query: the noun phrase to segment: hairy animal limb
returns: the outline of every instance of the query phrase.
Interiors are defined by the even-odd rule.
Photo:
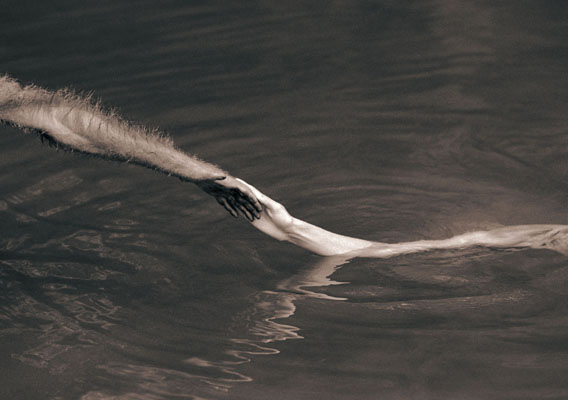
[[[89,98],[82,98],[66,90],[52,92],[35,86],[22,86],[15,80],[7,76],[0,76],[0,119],[16,127],[39,132],[42,138],[46,138],[62,148],[99,156],[107,159],[127,161],[148,167],[196,184],[204,191],[212,196],[235,217],[240,213],[252,220],[259,217],[261,206],[250,189],[223,170],[216,166],[184,153],[175,147],[171,139],[160,131],[129,123],[113,113],[104,111],[100,106],[91,102]]]

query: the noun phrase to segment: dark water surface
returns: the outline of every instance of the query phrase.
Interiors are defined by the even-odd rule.
[[[0,127],[0,197],[0,397],[7,399],[494,399],[567,399],[568,395],[568,257],[546,250],[508,252],[479,249],[411,255],[385,260],[355,260],[341,267],[339,260],[317,257],[262,235],[245,222],[232,220],[216,203],[193,186],[139,167],[57,152],[12,128]],[[4,0],[0,14],[0,72],[53,89],[67,86],[92,93],[130,119],[168,130],[181,148],[218,164],[285,204],[293,215],[344,234],[387,242],[446,237],[468,231],[517,224],[568,224],[568,5],[562,1],[375,1],[249,2]]]

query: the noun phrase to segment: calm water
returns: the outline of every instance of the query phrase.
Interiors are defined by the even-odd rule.
[[[538,399],[568,399],[568,257],[547,250],[505,252],[480,249],[412,255],[385,260],[355,260],[341,266],[341,260],[317,257],[262,235],[243,220],[235,220],[195,187],[138,167],[57,152],[12,128],[0,127],[0,191],[0,397],[8,399]],[[568,224],[568,73],[568,7],[564,1],[376,1],[248,2],[4,0],[0,17],[0,72],[50,88],[70,87],[99,96],[129,119],[168,130],[179,146],[227,169],[285,204],[292,214],[337,232],[387,242],[446,237],[471,230],[515,224]]]

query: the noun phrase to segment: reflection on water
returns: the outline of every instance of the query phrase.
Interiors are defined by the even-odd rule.
[[[252,305],[249,310],[239,314],[235,319],[242,323],[247,322],[246,338],[231,338],[229,341],[233,347],[225,350],[225,354],[229,356],[235,360],[214,363],[194,357],[184,361],[194,366],[208,368],[206,376],[201,377],[203,381],[212,385],[215,389],[228,391],[233,383],[253,381],[252,377],[246,376],[238,372],[238,366],[253,361],[252,357],[258,356],[277,355],[281,352],[272,344],[277,342],[294,339],[304,339],[299,333],[300,328],[286,323],[284,320],[294,315],[296,308],[295,302],[301,299],[320,299],[336,301],[348,300],[344,298],[339,298],[308,290],[308,288],[345,284],[347,282],[337,282],[328,278],[336,269],[347,262],[346,258],[336,257],[327,257],[322,259],[313,266],[291,277],[284,280],[277,285],[278,291],[263,291],[253,296]],[[219,374],[225,375],[225,378],[212,379],[212,377]],[[211,369],[217,372],[212,374]]]
[[[229,220],[218,206],[192,186],[131,165],[121,165],[55,151],[12,128],[0,127],[0,342],[3,360],[0,373],[0,397],[35,399],[167,399],[171,398],[292,399],[501,399],[566,398],[568,277],[566,256],[546,250],[507,251],[475,249],[365,260],[320,259],[265,237],[243,222]],[[470,231],[525,224],[567,224],[568,164],[566,160],[566,7],[563,2],[409,1],[362,1],[294,4],[274,1],[228,5],[223,2],[139,1],[136,7],[126,1],[32,1],[6,2],[0,15],[2,72],[52,89],[68,86],[94,94],[132,120],[166,129],[181,148],[220,165],[284,204],[293,215],[335,232],[388,243],[445,238]]]
[[[524,324],[514,321],[526,315],[539,314],[561,299],[568,280],[567,267],[560,256],[545,270],[541,270],[543,254],[535,251],[532,264],[507,270],[490,272],[495,262],[504,262],[502,267],[515,264],[502,260],[504,253],[519,260],[526,258],[521,250],[513,253],[473,249],[438,252],[427,255],[406,256],[393,260],[378,260],[371,270],[360,262],[338,271],[348,260],[340,257],[324,258],[275,285],[278,290],[265,290],[252,295],[247,309],[232,317],[231,337],[226,340],[213,359],[194,356],[180,360],[175,368],[131,360],[109,360],[101,353],[96,369],[108,376],[103,380],[121,379],[123,388],[120,394],[105,390],[91,390],[80,398],[86,399],[119,398],[167,398],[171,397],[212,398],[229,394],[236,384],[251,383],[256,379],[242,370],[246,364],[257,362],[260,356],[280,356],[279,342],[303,338],[300,327],[286,321],[295,315],[297,302],[320,301],[320,311],[334,309],[335,318],[352,319],[362,326],[380,321],[380,329],[400,329],[406,325],[415,323],[440,325],[436,330],[468,326],[490,326],[504,316],[505,327],[511,323],[513,337],[505,334],[506,339],[521,340],[532,337]],[[10,282],[28,286],[26,291],[3,291],[11,304],[3,302],[3,317],[12,324],[11,330],[20,332],[19,323],[33,330],[33,320],[42,333],[38,337],[40,345],[12,355],[17,360],[37,368],[48,368],[52,374],[64,374],[68,368],[95,362],[82,358],[103,344],[129,353],[138,352],[126,337],[120,338],[112,333],[117,324],[124,324],[124,312],[102,293],[88,290],[97,276],[81,277],[71,275],[84,270],[71,265],[59,266],[47,264],[38,272],[30,262],[4,262],[3,282]],[[350,283],[332,280],[329,275],[343,272],[356,278]],[[539,359],[522,359],[529,367]],[[490,333],[501,339],[502,328]],[[23,297],[25,292],[36,293],[35,297]],[[72,284],[56,283],[57,280],[75,282]],[[516,362],[503,360],[505,366]],[[556,295],[549,291],[556,286]],[[36,290],[28,285],[40,285]],[[548,296],[540,292],[546,288]],[[85,284],[76,281],[83,278]],[[373,277],[364,276],[372,272]]]
[[[247,323],[245,337],[228,339],[224,360],[212,361],[197,357],[191,357],[183,360],[182,365],[174,369],[127,362],[106,362],[96,367],[110,376],[121,378],[132,388],[126,393],[112,396],[119,399],[140,398],[185,397],[191,395],[216,396],[227,392],[234,384],[248,382],[254,379],[239,372],[239,367],[256,356],[276,355],[280,352],[272,343],[292,339],[302,339],[298,328],[282,321],[294,315],[297,300],[310,298],[340,301],[345,299],[310,291],[305,288],[342,284],[328,278],[346,259],[329,257],[277,285],[279,291],[264,291],[254,295],[251,307],[234,318],[240,324]],[[41,322],[41,345],[13,355],[17,360],[39,368],[49,368],[51,373],[60,374],[85,353],[81,349],[99,345],[105,341],[107,346],[112,338],[104,332],[112,329],[113,325],[120,322],[120,309],[107,299],[85,293],[78,295],[60,295],[66,291],[77,292],[76,288],[69,285],[44,284],[42,288],[44,298],[41,304],[31,298],[25,299],[19,298],[13,307],[3,307],[4,316],[11,315],[11,319],[34,318]],[[97,399],[108,398],[111,394],[104,391],[92,391],[83,395],[81,399]],[[9,263],[12,270],[17,271],[17,264]],[[57,295],[51,302],[46,300],[53,294]],[[47,269],[41,276],[52,276]],[[125,347],[126,343],[117,343],[118,347]]]

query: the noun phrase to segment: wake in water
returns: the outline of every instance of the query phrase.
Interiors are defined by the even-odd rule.
[[[319,227],[293,217],[287,211],[284,206],[265,195],[252,186],[241,180],[243,184],[247,185],[261,203],[264,209],[260,219],[250,222],[259,230],[281,241],[287,241],[323,256],[342,255],[348,259],[357,257],[378,258],[386,258],[404,254],[435,250],[459,249],[477,246],[508,249],[523,248],[549,249],[563,254],[568,255],[568,225],[525,225],[505,227],[487,231],[468,232],[448,239],[440,240],[424,240],[392,244],[370,241],[332,233]]]

